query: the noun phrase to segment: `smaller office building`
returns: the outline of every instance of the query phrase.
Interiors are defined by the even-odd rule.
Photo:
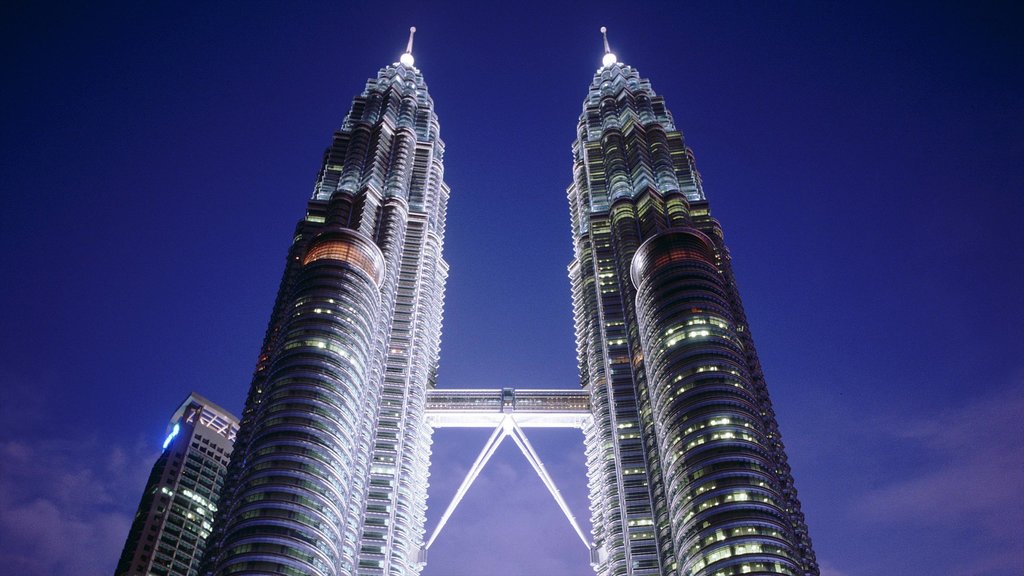
[[[196,393],[191,393],[170,419],[163,451],[153,467],[116,569],[116,576],[193,576],[197,574],[210,531],[238,427],[238,418]]]

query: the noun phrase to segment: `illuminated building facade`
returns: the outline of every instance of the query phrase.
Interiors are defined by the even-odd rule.
[[[425,416],[426,391],[435,383],[447,265],[441,255],[448,188],[443,181],[443,145],[434,108],[423,77],[413,63],[412,36],[400,61],[385,67],[366,83],[328,148],[304,218],[298,222],[277,297],[245,406],[236,450],[204,571],[219,574],[283,574],[307,576],[345,574],[405,574],[420,571],[419,552],[423,538],[431,435]]]
[[[617,62],[605,41],[605,55],[584,102],[573,147],[573,182],[568,189],[575,255],[570,267],[580,378],[591,397],[593,420],[584,428],[594,542],[593,564],[600,575],[680,574],[684,576],[752,573],[817,574],[818,570],[751,335],[736,286],[720,225],[710,214],[694,160],[662,99],[633,67]]]
[[[210,531],[239,422],[233,415],[193,392],[176,411],[169,422],[163,450],[152,470],[115,572],[116,576],[193,576],[197,574]]]
[[[504,438],[515,443],[545,484],[582,541],[600,576],[775,574],[815,576],[818,570],[718,222],[711,218],[693,158],[665,105],[634,69],[618,62],[608,49],[586,97],[574,146],[573,182],[568,191],[575,256],[569,268],[582,390],[435,390],[446,264],[441,255],[448,190],[443,181],[443,148],[432,100],[411,55],[411,38],[405,54],[366,83],[327,150],[305,217],[298,223],[243,415],[203,573],[311,575],[415,575],[425,566],[427,550],[475,478]],[[433,427],[483,426],[495,429],[429,540],[424,538],[427,479]],[[524,427],[582,428],[588,469],[592,532],[585,536],[527,440]]]

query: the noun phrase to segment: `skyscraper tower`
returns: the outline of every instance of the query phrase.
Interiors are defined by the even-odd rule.
[[[299,221],[246,403],[205,572],[308,575],[417,573],[421,567],[417,556],[423,536],[431,432],[423,414],[426,392],[435,382],[447,265],[441,256],[448,188],[443,181],[443,151],[438,122],[421,72],[413,65],[411,28],[408,46],[400,61],[382,68],[356,99],[326,153],[304,218]]]
[[[170,418],[162,452],[153,467],[115,572],[115,576],[193,576],[197,574],[210,531],[238,427],[237,418],[198,394],[192,392]]]
[[[818,569],[719,224],[712,217],[693,158],[663,101],[632,67],[619,63],[608,46],[585,99],[574,145],[573,182],[568,189],[575,258],[569,266],[581,383],[585,392],[430,390],[435,387],[446,265],[441,255],[448,190],[443,180],[443,146],[432,101],[412,56],[412,28],[406,53],[369,80],[328,147],[304,218],[298,223],[246,403],[203,571],[215,575],[245,574],[406,576],[420,572],[430,543],[501,440],[512,436],[542,478],[591,553],[591,563],[600,576],[778,574],[817,576]],[[423,540],[432,425],[497,425],[430,541]],[[525,439],[522,426],[578,426],[584,430],[593,541],[586,538]]]
[[[599,575],[679,574],[684,576],[753,573],[811,575],[819,573],[767,390],[735,282],[721,227],[712,217],[692,155],[663,100],[633,68],[617,61],[605,38],[605,54],[584,102],[573,147],[573,182],[568,189],[575,257],[569,266],[581,383],[590,393],[594,420],[584,428],[594,542],[593,564]]]

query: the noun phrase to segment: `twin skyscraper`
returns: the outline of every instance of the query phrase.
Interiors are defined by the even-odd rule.
[[[578,121],[568,197],[574,255],[569,267],[577,345],[592,529],[591,563],[599,575],[646,575],[819,574],[720,226],[712,217],[694,159],[663,100],[633,67],[617,61],[606,42],[603,63],[594,74]],[[421,572],[432,428],[426,404],[436,381],[447,265],[442,254],[449,189],[444,180],[444,148],[434,107],[421,71],[414,65],[411,34],[406,53],[367,82],[327,149],[305,216],[297,225],[225,477],[202,574],[407,575]]]

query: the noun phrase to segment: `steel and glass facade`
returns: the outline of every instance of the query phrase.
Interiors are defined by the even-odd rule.
[[[583,106],[573,147],[574,179],[568,189],[574,249],[570,268],[581,384],[590,392],[593,418],[584,428],[594,542],[593,565],[600,575],[678,574],[682,576],[775,573],[806,576],[818,571],[771,404],[735,283],[721,229],[710,213],[693,157],[664,102],[638,72],[607,54],[604,65],[596,72]]]
[[[815,576],[818,570],[719,224],[711,216],[693,156],[661,98],[638,73],[608,52],[587,93],[573,146],[573,183],[567,188],[575,255],[569,267],[582,391],[429,391],[435,387],[447,263],[441,258],[448,188],[443,181],[443,142],[425,82],[408,51],[399,62],[383,68],[358,97],[327,150],[305,216],[298,224],[245,407],[203,573],[213,574],[362,575],[417,575],[425,559],[424,525],[432,426],[496,425],[492,440],[512,436],[542,477],[547,478],[520,428],[531,425],[581,427],[584,432],[593,538],[589,543],[549,480],[545,481],[589,550],[598,575],[722,576],[755,573]],[[495,444],[480,452],[483,466]]]
[[[153,467],[115,572],[116,576],[196,576],[213,521],[238,426],[237,418],[198,394],[192,393],[175,412],[169,422],[162,452]]]
[[[423,538],[431,435],[424,411],[427,390],[435,385],[447,264],[441,256],[448,189],[443,180],[443,145],[436,116],[423,77],[407,52],[401,62],[382,68],[356,99],[326,153],[304,218],[298,223],[271,318],[244,410],[241,429],[205,572],[220,574],[334,575],[339,574],[415,574],[421,569],[418,554]]]

